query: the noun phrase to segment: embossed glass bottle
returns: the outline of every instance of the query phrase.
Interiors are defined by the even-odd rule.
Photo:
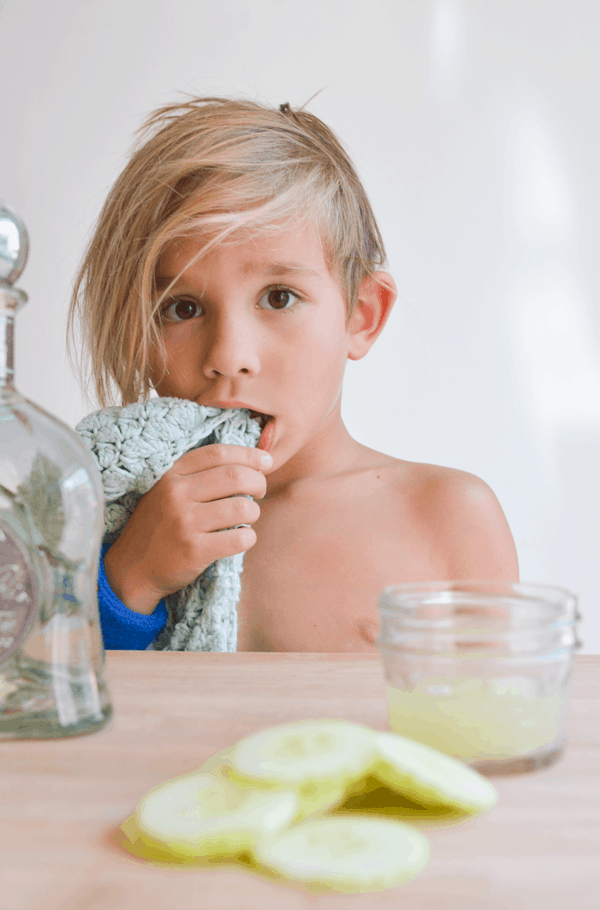
[[[28,300],[25,294],[12,286],[24,268],[28,250],[28,237],[22,221],[0,201],[0,738],[61,737],[91,732],[104,726],[113,712],[104,678],[104,652],[99,624],[97,594],[97,570],[103,524],[103,498],[100,477],[91,455],[74,431],[18,393],[13,384],[13,341],[15,312]]]

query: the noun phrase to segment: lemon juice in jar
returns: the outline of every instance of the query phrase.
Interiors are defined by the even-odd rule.
[[[383,591],[379,603],[382,619],[379,646],[386,674],[390,726],[393,732],[424,743],[468,763],[486,773],[508,773],[535,769],[555,762],[565,749],[568,694],[574,650],[578,645],[575,630],[577,615],[575,597],[565,590],[546,586],[489,582],[442,582],[436,583],[390,586]]]

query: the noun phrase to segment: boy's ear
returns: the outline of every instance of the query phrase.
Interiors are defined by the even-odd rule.
[[[397,296],[397,288],[393,277],[387,272],[379,271],[364,279],[361,285],[357,303],[348,323],[348,360],[361,360],[367,353],[383,329]]]

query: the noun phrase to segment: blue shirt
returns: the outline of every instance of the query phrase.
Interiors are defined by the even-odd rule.
[[[98,595],[100,622],[105,650],[146,650],[149,644],[153,641],[166,625],[168,615],[166,607],[162,599],[151,615],[139,614],[123,604],[112,590],[105,575],[104,558],[109,546],[103,546],[101,553],[98,581]]]

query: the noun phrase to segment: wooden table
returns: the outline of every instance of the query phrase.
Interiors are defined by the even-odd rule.
[[[119,826],[146,790],[166,779],[196,768],[217,750],[264,726],[302,718],[341,717],[387,730],[383,673],[378,657],[365,654],[207,654],[138,652],[107,652],[107,675],[116,714],[108,727],[96,734],[66,740],[0,741],[0,907],[5,910],[268,910],[394,908],[410,910],[593,910],[600,908],[600,656],[577,656],[572,689],[568,750],[556,766],[533,773],[493,778],[501,796],[497,806],[487,814],[452,827],[427,828],[433,854],[430,864],[416,879],[396,889],[364,895],[309,895],[235,870],[154,866],[128,855],[118,844]]]

